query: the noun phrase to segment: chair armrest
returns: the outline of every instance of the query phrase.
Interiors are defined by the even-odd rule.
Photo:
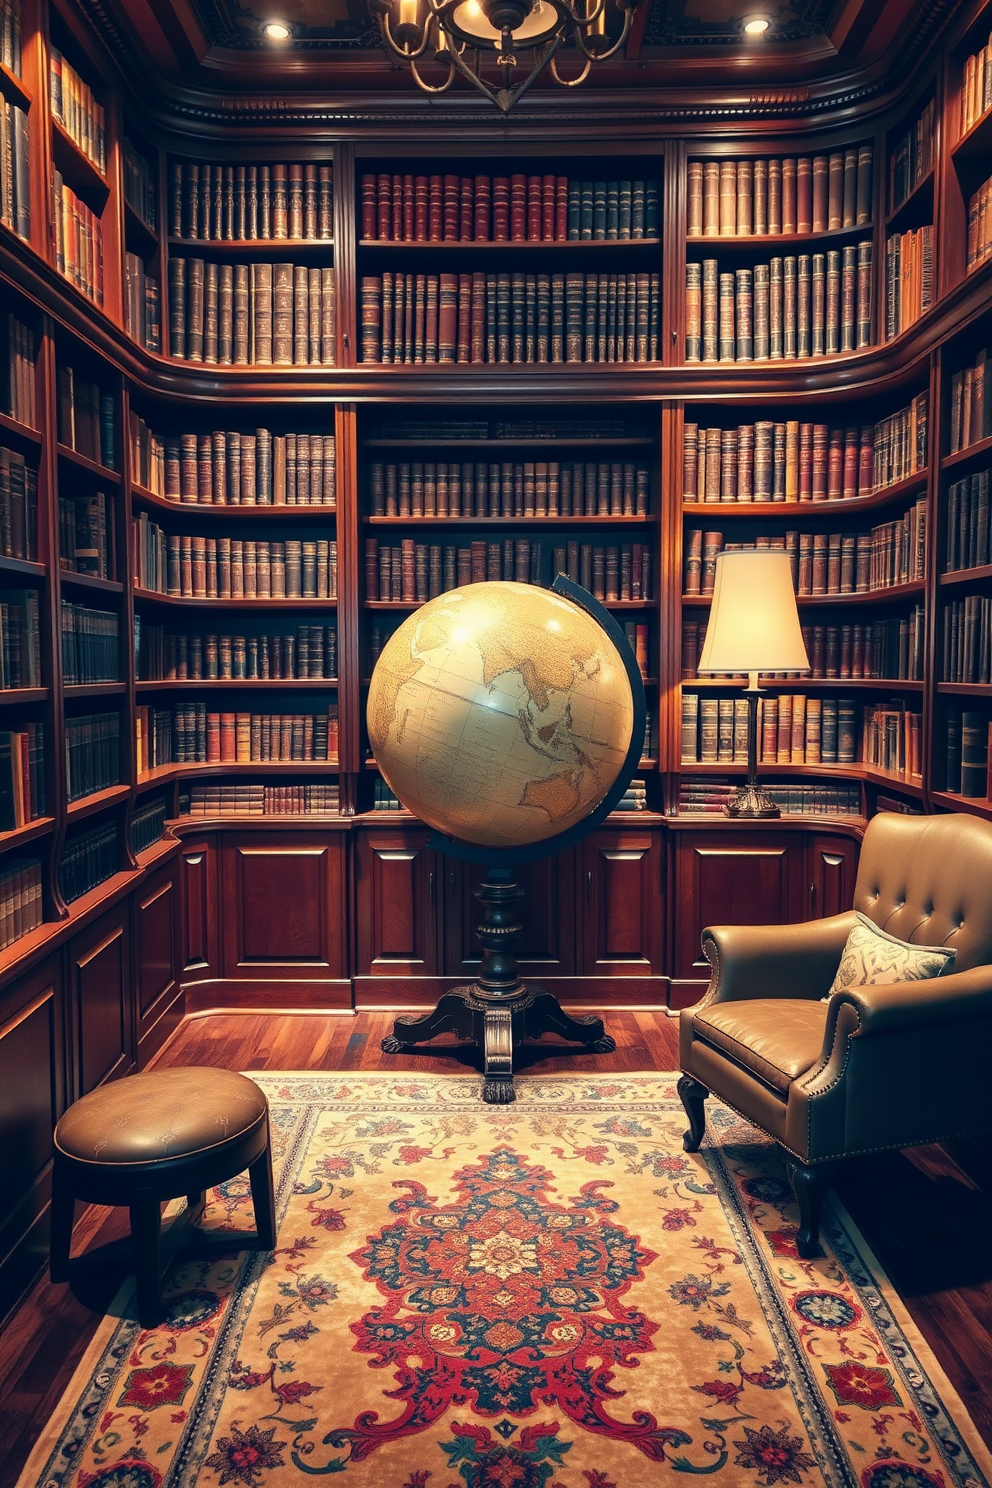
[[[992,965],[982,965],[961,972],[922,981],[847,988],[831,997],[831,1003],[850,1004],[856,1012],[859,1026],[855,1036],[861,1038],[924,1029],[935,1024],[943,1028],[954,1022],[965,1022],[992,1015]]]
[[[844,914],[797,924],[760,926],[721,926],[704,928],[701,938],[702,948],[712,968],[711,980],[703,1003],[772,998],[819,999],[827,994],[837,970],[848,934],[857,922],[853,910]]]

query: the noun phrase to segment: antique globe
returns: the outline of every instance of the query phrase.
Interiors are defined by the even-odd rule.
[[[385,645],[372,675],[367,708],[368,731],[378,768],[398,799],[424,822],[454,839],[492,849],[518,849],[567,833],[594,812],[615,785],[628,757],[636,709],[627,667],[613,640],[589,612],[561,594],[518,582],[484,582],[451,590],[424,604],[402,624]]]

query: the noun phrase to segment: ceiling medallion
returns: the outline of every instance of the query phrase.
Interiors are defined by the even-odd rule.
[[[386,54],[408,64],[419,89],[429,94],[445,93],[460,73],[506,115],[546,68],[559,86],[576,87],[586,79],[593,63],[615,56],[627,39],[633,11],[643,0],[368,0],[369,10],[378,20]],[[572,79],[559,74],[557,53],[569,44],[575,47],[582,61],[581,71]],[[420,71],[425,61],[447,68],[447,75],[440,84],[430,84]],[[528,54],[531,64],[528,74],[511,83],[511,75],[518,64],[518,54]],[[502,76],[502,86],[493,84],[482,75],[486,65],[496,66]]]

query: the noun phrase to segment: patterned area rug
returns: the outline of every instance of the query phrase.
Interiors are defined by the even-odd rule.
[[[636,1488],[705,1476],[735,1488],[839,1484],[860,1488],[979,1488],[992,1482],[992,1458],[849,1218],[829,1207],[821,1260],[798,1259],[792,1196],[773,1148],[737,1116],[711,1101],[709,1141],[697,1156],[682,1152],[683,1117],[672,1074],[520,1079],[514,1107],[486,1108],[475,1076],[257,1075],[273,1106],[280,1222],[279,1247],[269,1256],[235,1251],[179,1261],[169,1280],[167,1323],[146,1333],[132,1319],[129,1293],[104,1324],[21,1479],[21,1488],[277,1487],[337,1475],[356,1488]],[[253,1220],[245,1178],[213,1191],[207,1223],[250,1230]]]

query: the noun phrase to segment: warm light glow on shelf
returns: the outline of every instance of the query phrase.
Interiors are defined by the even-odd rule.
[[[265,23],[262,28],[263,34],[269,41],[282,42],[289,40],[291,33],[291,28],[282,21],[272,20]]]

